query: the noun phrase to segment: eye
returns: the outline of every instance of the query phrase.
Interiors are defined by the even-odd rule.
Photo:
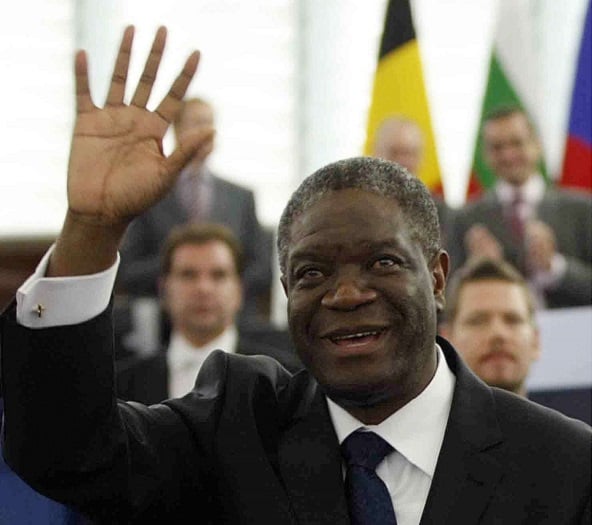
[[[516,313],[510,313],[505,316],[506,323],[510,325],[520,325],[525,323],[526,321],[523,317]]]
[[[380,256],[373,261],[371,265],[371,269],[385,270],[397,268],[401,266],[402,262],[397,258],[390,256]]]
[[[317,268],[305,268],[303,269],[298,271],[297,276],[298,278],[303,279],[301,278],[308,279],[314,279],[319,278],[323,276],[323,273]]]
[[[485,325],[488,321],[488,317],[487,315],[483,313],[478,312],[466,318],[465,323],[466,325],[471,326],[480,326]]]
[[[295,280],[300,282],[302,284],[313,284],[320,281],[324,277],[324,273],[319,267],[315,266],[304,266],[300,268],[296,268],[296,271],[294,272]]]

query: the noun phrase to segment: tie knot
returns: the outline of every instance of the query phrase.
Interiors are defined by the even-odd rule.
[[[342,454],[348,466],[356,465],[375,470],[376,466],[383,460],[385,456],[393,450],[390,444],[373,432],[357,431],[349,435],[344,441],[341,446]]]

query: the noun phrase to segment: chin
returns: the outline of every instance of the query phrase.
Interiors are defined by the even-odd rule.
[[[366,383],[362,385],[321,385],[326,395],[339,405],[345,408],[365,408],[375,406],[383,403],[392,397],[393,393],[384,387]]]

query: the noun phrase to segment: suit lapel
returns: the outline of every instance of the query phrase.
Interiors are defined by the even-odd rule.
[[[325,399],[314,382],[309,388],[309,401],[303,401],[299,410],[299,416],[282,437],[279,446],[279,461],[280,471],[295,514],[299,524],[332,525],[349,524],[349,520],[343,485],[342,466],[338,443],[328,412]]]
[[[501,449],[502,435],[495,416],[495,407],[490,390],[471,374],[452,348],[445,340],[437,340],[444,351],[449,366],[456,376],[456,385],[450,414],[445,435],[431,487],[421,521],[421,525],[448,523],[462,523],[466,525],[478,523],[493,494],[494,489],[503,472],[498,459]]]

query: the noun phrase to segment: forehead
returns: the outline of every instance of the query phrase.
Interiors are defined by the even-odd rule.
[[[290,243],[290,254],[305,248],[313,248],[332,250],[348,246],[354,246],[371,243],[399,242],[402,237],[408,238],[409,232],[398,202],[393,198],[358,189],[344,189],[330,192],[295,218],[291,228]]]
[[[172,253],[171,262],[171,267],[188,266],[196,268],[200,268],[225,267],[235,269],[235,264],[232,252],[227,244],[218,240],[212,240],[201,243],[192,242],[179,245]]]
[[[391,143],[397,143],[401,142],[417,144],[421,142],[421,136],[418,129],[409,124],[403,123],[395,125],[390,128],[387,128],[383,134],[384,139]]]
[[[462,285],[459,296],[458,311],[481,310],[493,308],[509,311],[519,311],[527,314],[529,310],[529,303],[527,297],[527,293],[523,286],[516,283],[498,279],[482,279],[484,280],[470,281]]]
[[[530,127],[525,116],[519,113],[515,113],[507,116],[492,120],[486,123],[483,129],[484,134],[484,138],[492,140],[503,138],[507,136],[513,136],[517,135],[530,137],[532,135]]]

